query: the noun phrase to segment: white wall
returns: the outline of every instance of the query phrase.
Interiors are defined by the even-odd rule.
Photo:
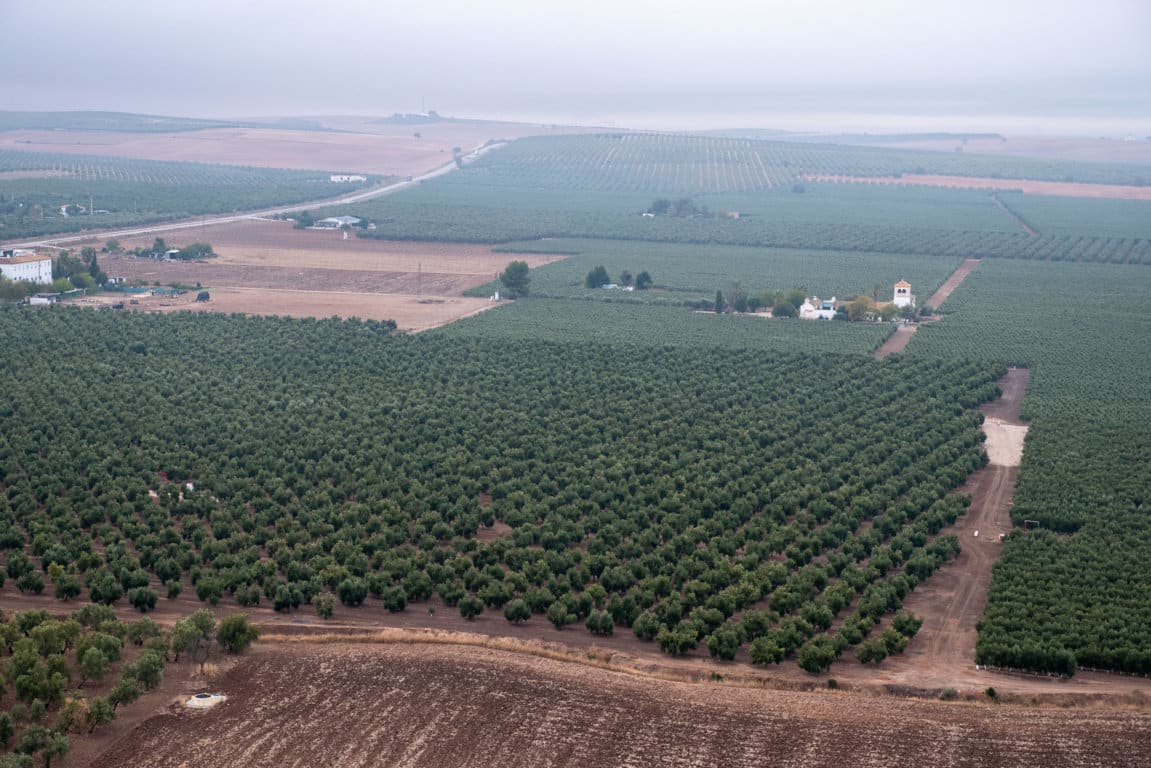
[[[38,260],[14,262],[10,260],[0,259],[0,274],[10,280],[17,281],[27,281],[42,284],[50,284],[52,280],[52,260],[48,258]]]

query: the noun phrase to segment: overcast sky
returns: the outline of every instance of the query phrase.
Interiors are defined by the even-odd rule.
[[[630,113],[745,115],[751,127],[769,127],[774,113],[1020,114],[1131,119],[1151,117],[1151,0],[573,0],[491,0],[487,3],[455,0],[184,0],[0,0],[0,109],[56,110],[87,109],[202,116],[385,114],[433,109],[450,116],[599,118]]]

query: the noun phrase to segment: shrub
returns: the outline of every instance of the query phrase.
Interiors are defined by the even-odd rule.
[[[236,654],[241,653],[249,647],[251,643],[259,637],[260,632],[259,628],[249,622],[247,615],[243,614],[236,614],[222,619],[217,630],[217,638],[220,645],[227,652]]]

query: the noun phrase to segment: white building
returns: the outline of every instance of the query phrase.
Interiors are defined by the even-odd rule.
[[[330,175],[330,181],[335,183],[352,182],[364,182],[367,180],[366,176],[360,175]]]
[[[346,226],[352,226],[360,223],[361,219],[353,216],[339,216],[337,217],[331,217],[315,221],[312,228],[315,229],[337,229]]]
[[[829,320],[834,319],[836,313],[836,309],[835,305],[836,301],[835,297],[825,301],[821,300],[817,297],[809,297],[801,306],[799,310],[799,315],[800,319],[822,319]]]
[[[12,281],[24,281],[39,284],[50,284],[52,280],[52,259],[48,256],[41,256],[33,252],[15,249],[0,251],[0,275]]]
[[[916,303],[916,298],[911,292],[911,285],[903,280],[901,280],[894,285],[893,303],[898,307],[914,307]]]

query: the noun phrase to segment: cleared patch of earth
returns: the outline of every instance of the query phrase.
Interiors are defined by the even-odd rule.
[[[937,175],[905,174],[899,177],[882,176],[870,177],[818,174],[808,174],[805,179],[816,182],[911,185],[954,188],[1017,191],[1035,195],[1142,200],[1151,200],[1151,187],[1069,182],[1064,182]]]
[[[1151,752],[1151,716],[1147,712],[1040,709],[872,698],[840,693],[760,690],[650,680],[601,670],[474,647],[330,644],[304,647],[264,646],[216,680],[215,688],[229,699],[208,712],[192,712],[177,704],[152,717],[87,764],[90,768],[204,766],[294,767],[332,765],[354,768],[381,766],[581,766],[820,766],[960,765],[1143,766]]]
[[[490,246],[443,243],[415,243],[354,238],[344,240],[340,231],[295,230],[289,221],[248,220],[193,229],[168,238],[168,245],[178,247],[198,241],[208,241],[220,255],[213,259],[188,262],[105,255],[99,258],[105,273],[148,286],[176,284],[195,288],[179,297],[107,293],[81,302],[105,304],[124,302],[127,310],[154,311],[194,310],[302,317],[357,317],[367,319],[394,319],[403,331],[418,331],[442,325],[496,305],[486,299],[462,297],[461,292],[492,280],[513,258],[525,260],[531,268],[560,259],[559,255],[510,255],[493,253]],[[124,248],[151,247],[152,236],[120,239]],[[208,290],[211,298],[207,303],[194,302],[199,289]]]
[[[1025,440],[1028,430],[1027,426],[1008,423],[1001,419],[992,417],[984,420],[983,429],[987,437],[986,448],[990,463],[997,466],[1016,467],[1021,464]]]

